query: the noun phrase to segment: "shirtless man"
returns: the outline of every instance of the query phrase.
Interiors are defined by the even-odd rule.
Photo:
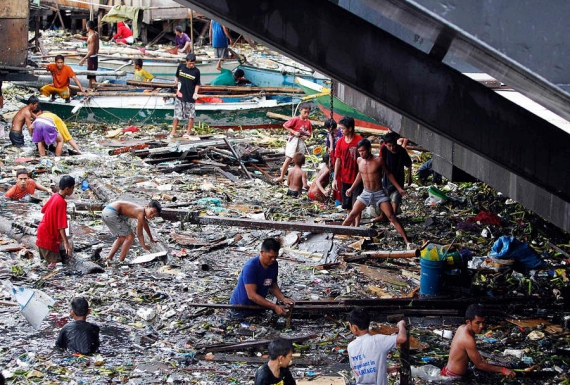
[[[81,59],[78,64],[82,66],[87,59],[87,69],[91,71],[96,71],[98,68],[99,34],[95,31],[96,24],[92,19],[86,22],[86,26],[88,33],[87,43],[88,51],[85,57]],[[89,86],[92,90],[96,80],[96,76],[90,75],[86,75],[89,80]]]
[[[118,201],[108,204],[102,212],[102,220],[109,228],[112,234],[117,237],[105,261],[111,261],[121,246],[120,261],[124,260],[134,240],[134,234],[128,222],[129,218],[137,219],[137,235],[142,247],[146,250],[150,250],[151,247],[145,243],[143,229],[147,232],[150,242],[155,243],[148,225],[147,219],[151,219],[161,214],[161,206],[159,202],[151,200],[147,206],[145,207],[129,202],[123,201]]]
[[[297,197],[301,196],[303,187],[304,188],[309,191],[309,186],[307,182],[307,177],[306,173],[302,168],[305,162],[305,155],[300,152],[296,152],[293,157],[293,161],[295,165],[288,175],[287,181],[288,189],[287,196]]]
[[[367,139],[361,139],[357,145],[357,150],[360,156],[357,160],[358,168],[358,174],[353,184],[346,192],[347,197],[351,196],[353,191],[359,184],[362,180],[364,186],[364,190],[358,197],[350,213],[343,223],[344,227],[352,224],[355,219],[359,217],[362,211],[368,206],[372,205],[380,207],[383,212],[403,238],[408,248],[414,246],[409,242],[405,231],[395,215],[390,204],[390,200],[382,186],[382,171],[385,174],[402,196],[407,196],[407,192],[400,186],[394,177],[388,170],[382,158],[375,156],[371,153],[371,142]]]
[[[25,144],[24,140],[24,136],[22,132],[24,124],[25,124],[31,136],[33,135],[32,120],[32,112],[38,108],[39,102],[38,98],[34,96],[30,96],[27,102],[27,106],[21,108],[18,112],[14,117],[12,121],[12,126],[9,135],[12,145],[19,147],[23,147]]]
[[[507,378],[513,378],[517,375],[513,370],[503,367],[490,364],[484,361],[477,349],[474,336],[481,333],[484,327],[485,317],[483,306],[479,304],[472,304],[467,308],[465,317],[466,319],[466,324],[459,327],[452,341],[447,365],[441,370],[441,375],[450,377],[461,378],[467,371],[468,362],[470,361],[475,365],[477,369],[488,372],[500,373]]]

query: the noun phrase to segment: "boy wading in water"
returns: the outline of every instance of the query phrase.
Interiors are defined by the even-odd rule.
[[[482,305],[476,304],[472,304],[467,308],[465,317],[467,323],[458,328],[452,341],[447,365],[441,370],[441,375],[458,379],[462,377],[467,371],[467,367],[470,360],[477,369],[488,372],[501,373],[504,377],[513,378],[517,375],[514,371],[505,367],[498,366],[487,363],[481,356],[476,347],[475,335],[482,333],[485,321],[485,314]]]
[[[128,222],[129,218],[137,219],[137,235],[142,247],[146,250],[150,250],[150,245],[145,244],[143,229],[147,232],[150,242],[156,242],[152,236],[147,220],[160,215],[161,211],[161,207],[159,202],[151,200],[147,206],[145,207],[129,202],[123,201],[118,201],[108,204],[102,212],[102,220],[109,228],[112,234],[117,237],[105,261],[110,261],[121,246],[121,251],[119,260],[123,262],[132,244],[135,236]]]

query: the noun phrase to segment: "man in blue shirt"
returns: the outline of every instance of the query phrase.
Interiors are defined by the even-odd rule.
[[[216,21],[212,20],[210,26],[209,36],[212,47],[214,48],[215,58],[228,58],[228,39],[230,45],[233,44],[233,40],[232,40],[228,29]]]
[[[267,238],[262,242],[260,255],[247,261],[242,270],[239,276],[237,285],[234,290],[230,300],[230,304],[239,305],[257,305],[272,310],[278,315],[285,315],[287,312],[286,306],[295,304],[293,300],[284,296],[277,284],[278,268],[277,258],[280,247],[279,241],[273,238]],[[269,291],[280,301],[286,305],[285,307],[273,303],[265,299],[266,296]],[[234,311],[231,316],[239,318],[255,314],[255,313],[243,311]]]

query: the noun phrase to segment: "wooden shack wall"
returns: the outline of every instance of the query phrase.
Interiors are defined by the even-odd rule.
[[[43,5],[57,6],[64,9],[74,8],[88,11],[92,8],[95,13],[100,9],[107,11],[115,5],[119,5],[123,4],[128,6],[149,7],[150,9],[144,12],[143,23],[150,24],[155,21],[185,19],[192,17],[192,12],[189,8],[184,7],[172,0],[109,0],[106,5],[102,4],[102,0],[41,0]]]

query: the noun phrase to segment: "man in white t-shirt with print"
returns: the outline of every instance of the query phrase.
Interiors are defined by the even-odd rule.
[[[361,308],[355,308],[348,316],[348,321],[350,324],[350,330],[357,338],[349,344],[347,349],[349,356],[351,369],[353,370],[356,384],[367,384],[388,385],[386,368],[387,364],[387,356],[388,352],[395,348],[397,344],[401,344],[407,341],[406,325],[403,320],[397,323],[398,330],[398,334],[389,336],[381,334],[372,335],[369,333],[370,317],[366,310]]]

